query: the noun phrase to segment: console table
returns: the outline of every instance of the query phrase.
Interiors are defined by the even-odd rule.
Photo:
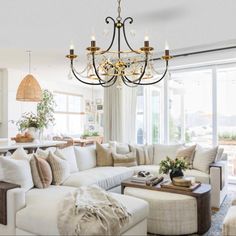
[[[0,142],[0,154],[4,154],[8,152],[14,152],[17,148],[22,147],[30,153],[34,152],[37,148],[40,148],[45,149],[49,147],[59,147],[62,145],[66,144],[66,142],[64,141],[54,141],[46,140],[42,141],[36,140],[34,142],[26,143],[17,143],[14,141],[8,141]]]
[[[211,186],[208,184],[202,184],[197,188],[193,191],[187,191],[176,189],[163,188],[161,187],[161,183],[155,186],[148,186],[144,183],[131,182],[131,178],[121,182],[121,191],[123,195],[124,193],[124,189],[127,187],[136,188],[147,189],[145,190],[159,191],[172,193],[186,195],[196,198],[197,206],[198,228],[198,234],[202,234],[208,231],[211,225],[211,209],[210,205],[211,191]]]

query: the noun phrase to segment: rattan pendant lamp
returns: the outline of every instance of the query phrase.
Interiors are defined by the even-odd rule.
[[[26,75],[21,82],[18,88],[16,98],[17,101],[32,102],[40,102],[42,98],[42,91],[40,86],[38,82],[35,77],[31,74],[31,51],[26,51],[28,52],[29,60],[29,74]]]

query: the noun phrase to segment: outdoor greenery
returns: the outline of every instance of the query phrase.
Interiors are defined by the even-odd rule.
[[[42,130],[46,128],[50,125],[54,125],[55,118],[54,117],[54,110],[56,105],[55,102],[53,95],[49,90],[43,90],[42,96],[42,100],[41,102],[37,104],[37,115],[32,112],[28,112],[23,114],[21,118],[17,121],[15,121],[17,122],[11,121],[17,125],[19,131],[22,132],[28,129],[28,128],[33,127],[42,131]]]
[[[174,159],[174,160],[168,157],[166,159],[161,161],[160,163],[160,167],[159,172],[164,174],[168,174],[169,172],[170,171],[177,172],[179,171],[188,169],[188,165],[186,161],[185,162],[184,158],[178,158]]]
[[[95,136],[99,136],[99,133],[97,132],[91,132],[87,130],[85,131],[84,132],[81,136],[83,138],[85,138]]]
[[[224,141],[222,140],[229,141],[236,141],[236,133],[226,132],[221,132],[223,133],[219,133],[218,136],[219,140]]]

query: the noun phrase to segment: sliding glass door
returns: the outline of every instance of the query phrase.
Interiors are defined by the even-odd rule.
[[[223,147],[225,151],[228,155],[229,165],[229,177],[231,182],[236,182],[236,104],[236,67],[232,68],[223,68],[217,70],[217,85],[218,91],[217,102],[218,116],[217,114],[218,120],[218,139],[219,145]]]

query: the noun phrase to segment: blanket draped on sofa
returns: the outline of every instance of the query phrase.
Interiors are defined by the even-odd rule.
[[[126,208],[109,194],[97,186],[90,186],[86,187],[81,187],[67,195],[63,201],[59,205],[59,210],[57,222],[60,235],[120,235],[121,228],[129,222],[130,215],[127,211]]]

